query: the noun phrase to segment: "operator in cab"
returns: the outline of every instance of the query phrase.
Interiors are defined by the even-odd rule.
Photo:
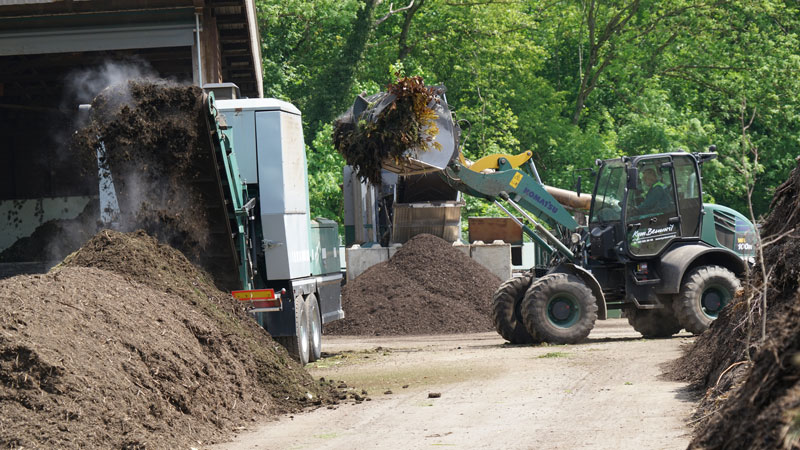
[[[664,209],[664,206],[671,200],[666,188],[666,185],[660,181],[654,168],[645,168],[642,173],[642,181],[646,188],[645,200],[638,206],[637,210],[641,213],[646,214]]]

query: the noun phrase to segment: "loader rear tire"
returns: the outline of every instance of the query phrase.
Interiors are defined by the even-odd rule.
[[[520,310],[522,302],[534,276],[530,272],[521,276],[511,278],[502,283],[493,296],[492,318],[495,328],[500,335],[511,344],[528,344],[540,342],[524,327]]]
[[[677,333],[683,328],[673,313],[671,304],[664,309],[638,309],[634,307],[625,310],[629,324],[646,338],[662,338],[669,337]]]
[[[721,266],[711,265],[696,268],[686,274],[679,294],[674,298],[673,305],[675,315],[686,330],[694,334],[700,334],[708,328],[712,321],[716,319],[719,313],[735,296],[741,285],[739,281],[731,271]]]
[[[290,356],[304,365],[309,362],[310,352],[310,346],[308,322],[308,312],[302,295],[294,298],[295,316],[295,336],[282,336],[274,337],[274,340],[286,348]]]
[[[308,319],[309,342],[310,346],[309,355],[309,361],[312,362],[318,360],[321,356],[322,327],[319,306],[316,296],[312,293],[306,297],[306,304],[308,311],[307,315]]]
[[[591,291],[579,277],[564,273],[552,273],[544,276],[533,282],[527,291],[521,306],[522,318],[527,330],[533,335],[545,342],[557,344],[571,344],[576,343],[586,338],[592,329],[597,318],[597,302]]]

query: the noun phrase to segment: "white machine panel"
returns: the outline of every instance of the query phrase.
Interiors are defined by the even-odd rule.
[[[256,115],[257,140],[261,206],[262,213],[284,213],[295,214],[306,213],[308,205],[308,196],[306,184],[306,163],[302,133],[302,124],[300,116],[277,111],[258,111]]]
[[[218,111],[223,114],[227,123],[233,130],[233,143],[236,153],[236,158],[241,178],[245,183],[254,184],[258,182],[257,150],[256,146],[255,115],[254,111],[238,109],[224,111],[218,108],[220,103],[225,103],[225,101],[217,101]]]
[[[310,229],[306,160],[300,112],[291,104],[275,99],[236,99],[232,100],[219,100],[214,103],[233,130],[233,142],[240,173],[243,179],[250,184],[258,183],[259,198],[267,268],[267,278],[272,281],[311,276],[309,235]]]
[[[267,246],[265,252],[267,268],[267,276],[269,280],[282,280],[310,276],[311,272],[310,262],[309,227],[307,214],[267,214],[262,216],[262,228]]]

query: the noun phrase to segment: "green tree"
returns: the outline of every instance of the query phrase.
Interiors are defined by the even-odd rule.
[[[361,0],[258,0],[266,93],[294,102],[304,113],[316,180],[312,202],[322,211],[338,208],[333,202],[340,179],[340,167],[331,147],[324,143],[325,124],[346,110],[356,93],[381,91],[397,72],[423,76],[428,84],[445,84],[450,105],[463,126],[464,154],[472,160],[491,153],[515,153],[530,149],[546,183],[571,188],[581,168],[592,167],[594,159],[674,150],[704,151],[714,143],[721,157],[704,168],[704,185],[713,200],[744,210],[742,172],[752,166],[752,159],[741,160],[741,106],[745,101],[754,116],[748,135],[761,156],[755,199],[757,214],[766,212],[772,189],[790,173],[800,140],[800,76],[800,57],[797,53],[800,16],[796,2],[773,0],[610,0],[534,0],[506,1],[418,0],[395,3]],[[471,202],[466,211],[496,214]]]

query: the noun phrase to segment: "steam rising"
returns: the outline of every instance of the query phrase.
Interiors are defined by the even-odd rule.
[[[149,64],[143,61],[107,61],[98,67],[72,72],[66,81],[67,98],[77,103],[90,103],[101,91],[110,86],[127,84],[129,80],[159,80],[158,76]]]

